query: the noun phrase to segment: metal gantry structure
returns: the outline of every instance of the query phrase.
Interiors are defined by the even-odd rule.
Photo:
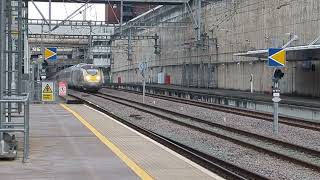
[[[23,161],[27,160],[29,149],[29,97],[27,89],[29,79],[26,77],[24,82],[23,78],[23,74],[27,75],[29,71],[28,69],[24,74],[22,67],[29,67],[24,54],[25,45],[24,44],[26,36],[26,23],[25,16],[26,18],[25,3],[21,0],[1,0],[0,3],[0,76],[0,158],[15,158],[17,154],[17,145],[18,143],[15,137],[18,132],[22,132],[24,134],[23,143],[24,150],[23,157]]]

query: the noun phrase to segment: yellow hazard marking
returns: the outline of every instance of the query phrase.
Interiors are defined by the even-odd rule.
[[[53,93],[53,92],[49,84],[47,84],[43,90],[43,93]]]
[[[42,94],[42,101],[53,101],[54,100],[52,92],[51,94],[47,93],[48,94]]]
[[[284,50],[282,50],[278,52],[271,56],[272,59],[283,65],[285,64],[286,58],[286,51]]]
[[[144,169],[139,166],[125,154],[114,144],[103,135],[89,123],[80,115],[71,109],[71,108],[64,104],[60,104],[62,107],[71,113],[84,125],[102,142],[115,154],[130,168],[143,180],[153,180],[153,179]]]
[[[44,51],[45,59],[47,59],[51,58],[51,57],[56,55],[56,53],[47,48],[45,48],[45,53]]]

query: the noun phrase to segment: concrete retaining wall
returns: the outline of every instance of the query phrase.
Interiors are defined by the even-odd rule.
[[[113,51],[114,63],[112,67],[113,77],[113,82],[117,82],[119,76],[123,82],[141,82],[141,76],[137,68],[140,61],[147,61],[149,65],[149,71],[146,81],[157,82],[157,74],[161,71],[170,76],[172,84],[189,86],[249,90],[250,86],[250,74],[254,75],[254,90],[261,92],[270,92],[272,84],[271,78],[273,70],[268,67],[265,59],[234,56],[234,53],[245,52],[249,50],[264,49],[271,47],[281,47],[294,35],[299,35],[299,40],[292,43],[291,46],[308,44],[320,35],[319,27],[320,23],[320,0],[299,0],[291,1],[267,0],[220,0],[211,2],[204,6],[202,10],[203,32],[206,33],[205,46],[200,48],[196,46],[195,37],[195,31],[191,22],[187,28],[175,27],[147,29],[136,33],[142,35],[153,35],[157,33],[160,37],[160,48],[162,52],[158,55],[154,54],[154,40],[141,40],[133,42],[133,52],[132,61],[127,61],[126,45],[128,41],[114,41]],[[290,57],[284,70],[285,74],[280,86],[283,93],[305,95],[320,96],[320,65],[318,61],[319,55],[318,51],[305,51],[303,58]],[[146,21],[192,22],[185,6],[165,6],[144,17]],[[314,64],[315,72],[310,69],[306,71],[302,68],[308,58],[312,59],[310,64]]]

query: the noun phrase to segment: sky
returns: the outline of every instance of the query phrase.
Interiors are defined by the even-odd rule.
[[[52,19],[55,20],[61,20],[65,19],[65,18],[76,10],[84,4],[81,3],[52,3]],[[87,13],[87,20],[91,20],[104,21],[105,19],[105,4],[88,4]],[[36,2],[36,4],[44,16],[48,19],[49,15],[49,3],[47,2]],[[42,19],[41,15],[38,12],[34,6],[32,2],[29,2],[29,19]],[[81,12],[76,15],[72,20],[83,20],[83,13]],[[79,11],[84,10],[84,6],[83,8]]]

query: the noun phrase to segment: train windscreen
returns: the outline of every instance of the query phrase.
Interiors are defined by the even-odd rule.
[[[98,74],[99,70],[93,65],[85,65],[81,67],[86,70],[87,73],[91,75],[95,75]]]
[[[86,70],[88,74],[92,75],[96,75],[98,73],[98,69],[88,69]]]

